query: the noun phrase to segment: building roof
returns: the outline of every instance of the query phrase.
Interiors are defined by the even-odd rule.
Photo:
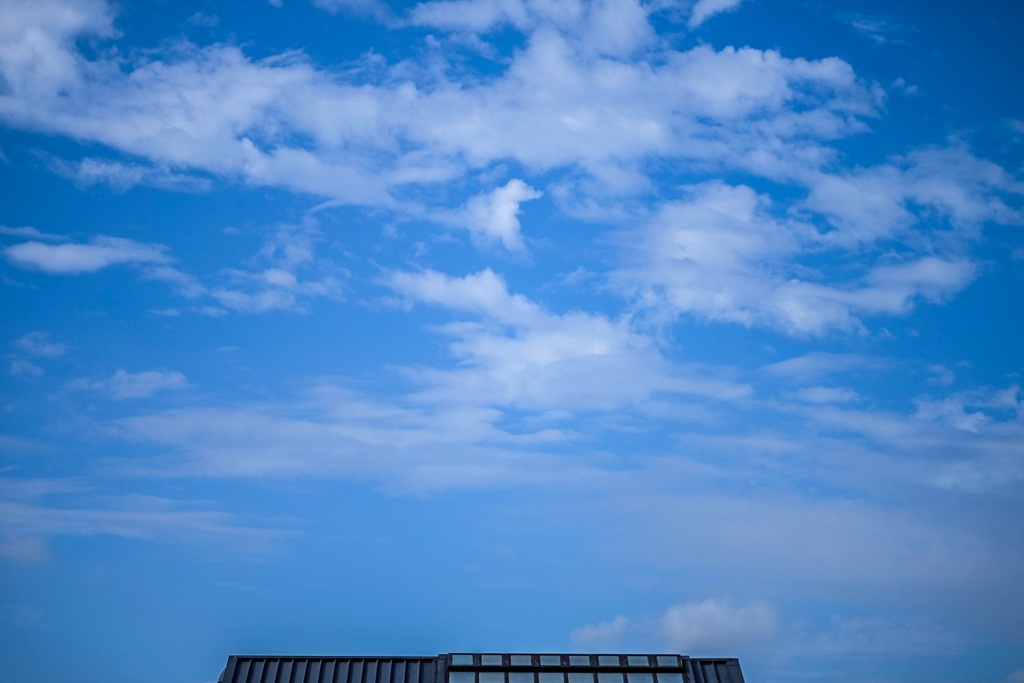
[[[736,658],[695,658],[673,654],[607,654],[450,653],[427,657],[305,656],[230,656],[218,683],[745,683]]]

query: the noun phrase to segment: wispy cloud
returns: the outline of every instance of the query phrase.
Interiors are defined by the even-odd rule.
[[[513,253],[525,253],[526,244],[522,236],[519,218],[520,204],[541,197],[543,193],[531,187],[521,180],[513,178],[503,186],[470,199],[463,208],[452,217],[452,221],[468,229],[474,242],[483,246],[501,244],[504,249]]]
[[[170,261],[166,246],[142,243],[123,238],[99,236],[87,244],[77,243],[51,244],[35,241],[25,242],[4,248],[4,254],[9,261],[21,268],[40,270],[49,274],[72,275],[95,272],[113,265],[165,263]]]
[[[707,20],[713,16],[727,12],[736,10],[743,0],[698,0],[693,7],[688,23],[691,29],[697,28]]]
[[[179,390],[190,386],[184,375],[176,371],[152,370],[136,373],[132,373],[119,369],[111,377],[104,379],[90,380],[80,379],[72,383],[72,388],[85,389],[100,392],[118,400],[144,398],[159,392],[170,390]]]
[[[180,501],[145,496],[121,495],[99,500],[87,498],[71,502],[24,501],[0,500],[0,558],[30,564],[46,562],[50,558],[49,541],[52,537],[109,535],[123,538],[170,541],[191,543],[207,541],[226,542],[239,547],[265,548],[272,543],[290,535],[288,531],[245,526],[232,514],[185,505]]]
[[[13,346],[28,355],[36,357],[55,357],[60,356],[66,353],[67,348],[64,344],[56,343],[51,340],[49,332],[40,330],[25,335],[12,342]]]

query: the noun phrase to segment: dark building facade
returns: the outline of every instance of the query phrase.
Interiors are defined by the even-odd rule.
[[[230,656],[218,683],[744,683],[738,660],[733,658],[695,658],[673,654],[551,654],[447,653],[435,657],[273,656]]]

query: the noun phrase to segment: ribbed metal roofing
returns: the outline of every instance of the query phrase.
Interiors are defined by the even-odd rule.
[[[705,659],[669,654],[644,655],[578,654],[546,654],[451,653],[431,657],[273,656],[230,656],[219,683],[744,683],[738,660],[733,658]]]
[[[443,679],[438,681],[438,657],[365,657],[247,656],[231,656],[220,679],[220,683],[444,683]]]

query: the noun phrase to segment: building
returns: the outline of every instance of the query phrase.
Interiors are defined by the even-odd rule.
[[[733,658],[695,658],[672,654],[641,655],[585,654],[544,654],[451,653],[428,657],[282,656],[230,656],[218,683],[744,683],[738,660]]]

